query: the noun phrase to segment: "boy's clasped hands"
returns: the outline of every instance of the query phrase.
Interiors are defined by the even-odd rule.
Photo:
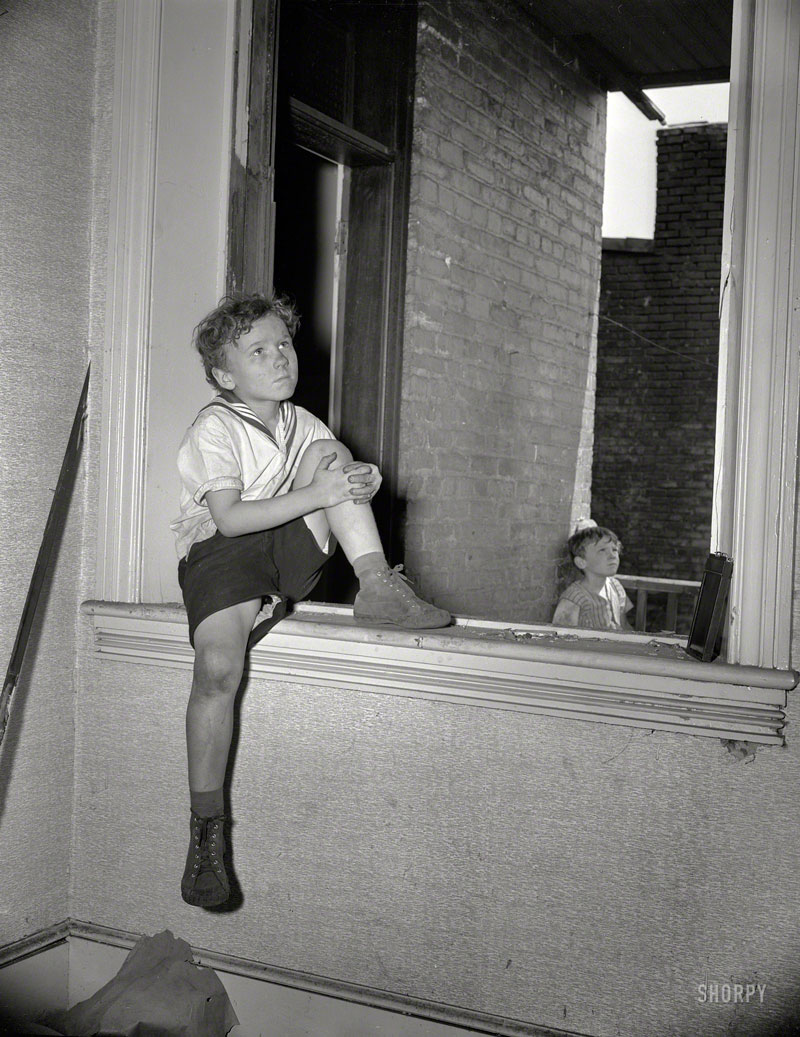
[[[352,461],[337,469],[329,467],[338,459],[335,452],[321,458],[312,479],[312,485],[320,491],[320,507],[331,507],[350,499],[356,504],[369,503],[379,489],[382,482],[382,477],[377,467],[371,463]]]

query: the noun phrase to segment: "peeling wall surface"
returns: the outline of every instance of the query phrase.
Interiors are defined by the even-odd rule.
[[[235,865],[244,898],[237,912],[211,914],[184,905],[178,890],[189,836],[183,726],[189,671],[100,660],[93,652],[91,619],[78,616],[79,601],[93,596],[100,418],[99,399],[92,397],[87,439],[85,529],[80,541],[83,491],[77,495],[31,671],[17,703],[14,742],[3,746],[0,851],[4,880],[0,939],[5,943],[67,917],[139,933],[171,930],[196,946],[340,980],[598,1037],[791,1033],[800,1016],[797,934],[800,929],[800,841],[795,800],[800,774],[797,700],[790,697],[788,748],[760,750],[746,762],[712,739],[545,718],[503,710],[269,681],[252,681],[241,698],[231,792]],[[6,364],[4,414],[12,415],[3,463],[3,587],[3,645],[9,646],[90,345],[102,340],[102,266],[98,257],[103,224],[113,3],[17,4],[1,19],[0,66],[13,89],[0,93],[4,130],[12,142],[0,161],[3,234],[13,247],[0,254],[4,298],[0,345]],[[732,1001],[734,985],[763,984],[764,1000]],[[102,383],[102,353],[93,347],[95,388]],[[25,91],[33,119],[8,99]],[[730,998],[700,1001],[704,985]],[[99,41],[93,63],[93,24]]]
[[[0,643],[5,668],[9,660],[88,362],[93,154],[92,149],[95,3],[76,0],[63,4],[33,0],[27,3],[5,4],[0,24],[0,328],[2,447],[0,454]],[[80,594],[82,516],[85,488],[79,476],[52,583],[46,583],[23,671],[12,700],[12,712],[0,759],[0,866],[4,890],[0,901],[0,943],[61,920],[66,916],[72,819],[77,600]]]
[[[548,622],[555,604],[557,571],[575,518],[589,514],[606,96],[551,53],[511,2],[419,4],[400,443],[401,493],[406,498],[405,557],[420,586],[450,611],[497,619]]]

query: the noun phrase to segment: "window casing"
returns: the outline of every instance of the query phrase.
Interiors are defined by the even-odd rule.
[[[800,162],[799,101],[800,9],[789,0],[740,0],[735,5],[721,309],[721,355],[712,548],[731,554],[735,560],[726,661],[775,672],[774,687],[787,688],[790,654],[800,336],[800,271],[796,256],[800,242]],[[109,289],[102,440],[97,598],[138,604],[147,598],[146,512],[165,515],[145,478],[157,380],[154,346],[164,338],[164,327],[185,304],[219,296],[223,284],[228,182],[221,168],[206,187],[216,202],[202,218],[193,204],[181,215],[180,202],[166,193],[161,178],[178,170],[182,155],[165,156],[166,136],[159,137],[159,123],[169,111],[170,89],[192,98],[192,75],[208,77],[208,67],[182,68],[181,82],[169,81],[165,56],[184,27],[176,0],[145,5],[119,0],[109,253]],[[211,87],[222,95],[216,117],[204,120],[205,143],[215,137],[221,154],[243,153],[245,128],[241,116],[234,117],[236,83],[234,55],[241,25],[249,25],[248,3],[220,5],[222,59]],[[211,263],[171,288],[171,308],[158,314],[159,258],[156,230],[167,214],[177,234],[182,220],[206,220],[207,240],[219,242]],[[134,658],[147,656],[146,638],[139,638]],[[640,686],[648,687],[647,667],[643,665]]]

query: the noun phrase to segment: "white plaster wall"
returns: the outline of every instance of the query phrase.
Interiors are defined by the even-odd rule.
[[[95,10],[94,0],[70,0],[66,3],[31,0],[6,5],[0,25],[0,352],[4,375],[0,383],[0,642],[3,667],[7,665],[75,411],[89,355],[93,169],[92,98],[94,84]],[[43,616],[35,625],[23,673],[12,701],[12,715],[0,757],[0,868],[4,889],[0,901],[0,944],[61,920],[66,916],[72,809],[77,604],[80,599],[81,544],[84,474],[79,478],[52,585],[43,595]]]
[[[796,938],[800,923],[800,884],[795,796],[800,770],[799,747],[760,750],[752,763],[736,759],[716,740],[562,721],[474,707],[258,681],[246,690],[233,786],[234,849],[245,902],[235,914],[212,914],[184,906],[178,891],[188,836],[182,723],[189,673],[87,659],[77,727],[77,826],[73,905],[76,916],[104,925],[151,933],[167,926],[194,944],[292,969],[584,1033],[608,1035],[698,1034],[789,1032],[787,1020],[800,1018]],[[700,1005],[698,985],[705,982],[766,983],[764,1004]]]

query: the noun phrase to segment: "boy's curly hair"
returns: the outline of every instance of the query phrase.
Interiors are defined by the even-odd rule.
[[[567,544],[572,560],[577,556],[582,556],[586,545],[608,538],[616,545],[621,555],[622,552],[622,544],[618,536],[608,528],[596,525],[586,525],[578,528],[568,539]]]
[[[193,344],[201,356],[207,381],[216,388],[220,388],[213,374],[213,368],[226,369],[226,346],[234,343],[243,334],[249,332],[255,322],[265,316],[272,314],[282,319],[293,339],[300,322],[295,305],[288,297],[273,293],[269,295],[254,293],[225,296],[211,312],[198,323],[193,333]]]

